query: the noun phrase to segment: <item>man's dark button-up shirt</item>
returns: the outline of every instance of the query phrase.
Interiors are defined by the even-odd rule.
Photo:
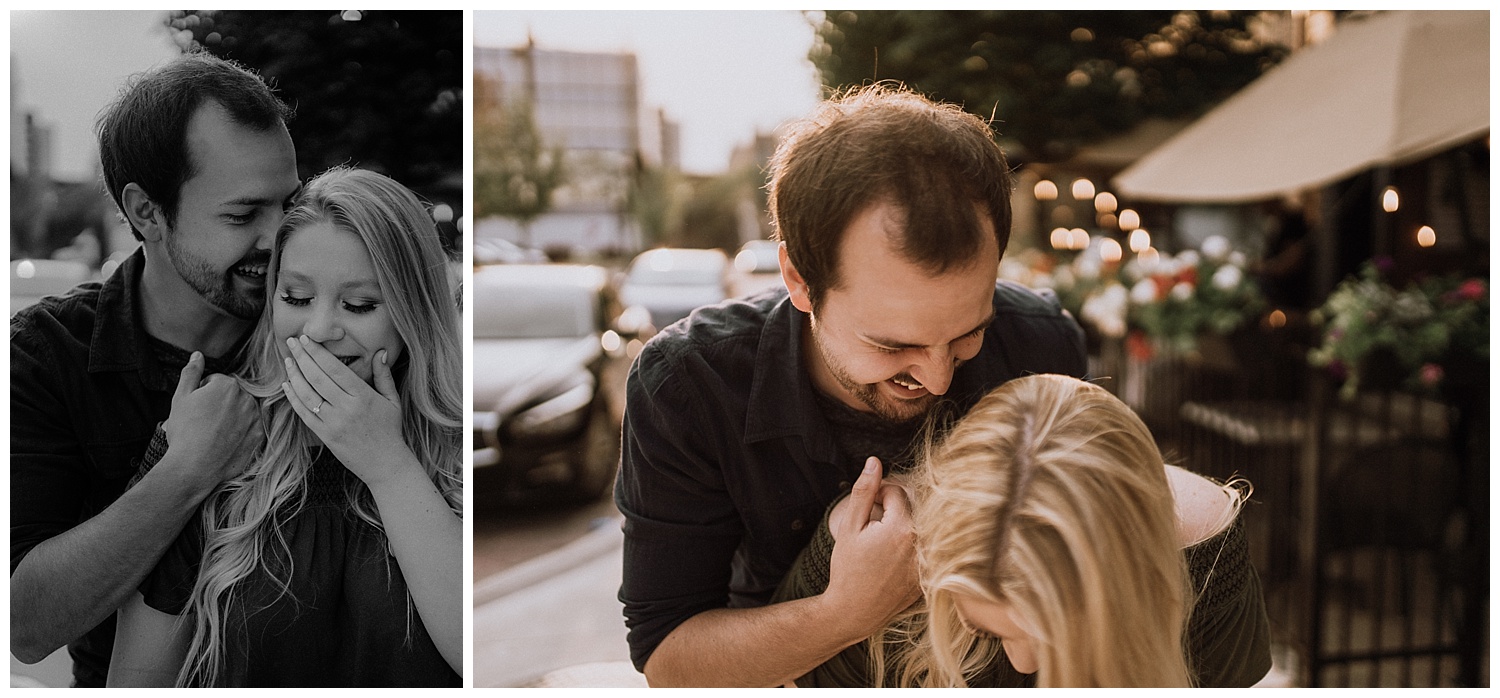
[[[819,407],[800,347],[808,316],[792,307],[784,288],[698,310],[648,342],[628,376],[621,470],[614,497],[625,518],[624,578],[621,590],[633,663],[640,670],[660,642],[686,619],[711,608],[764,606],[821,519],[825,508],[857,478],[867,454],[841,453]],[[1052,298],[1000,281],[994,295],[995,316],[978,355],[957,370],[948,395],[961,415],[988,391],[1013,378],[1035,373],[1059,373],[1082,377],[1087,373],[1082,331]]]
[[[36,545],[68,530],[105,509],[123,493],[158,424],[169,416],[171,398],[189,353],[164,351],[144,332],[137,296],[145,259],[139,249],[105,281],[85,283],[63,296],[46,298],[11,317],[11,434],[10,481],[12,574]],[[75,686],[103,686],[114,634],[114,616],[68,646],[74,662]],[[224,371],[211,360],[206,371]],[[86,588],[68,592],[87,595]]]

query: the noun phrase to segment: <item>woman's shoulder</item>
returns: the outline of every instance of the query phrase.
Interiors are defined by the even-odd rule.
[[[1185,547],[1196,545],[1208,540],[1226,531],[1237,517],[1243,498],[1235,487],[1224,485],[1177,466],[1165,465],[1166,474],[1174,498],[1181,544]]]

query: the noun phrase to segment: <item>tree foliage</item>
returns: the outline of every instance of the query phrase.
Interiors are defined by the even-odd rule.
[[[199,47],[257,70],[297,112],[290,129],[296,148],[300,174],[306,178],[333,166],[346,164],[379,171],[416,190],[454,189],[462,174],[463,88],[462,62],[463,26],[461,11],[386,12],[382,11],[171,11],[164,22],[181,48]]]
[[[534,219],[552,208],[554,192],[567,180],[563,147],[546,144],[535,120],[532,103],[522,98],[501,99],[498,88],[485,76],[475,75],[474,158],[474,198],[478,217],[501,216],[515,219],[525,231]]]
[[[1287,54],[1283,46],[1259,42],[1247,28],[1255,13],[1150,10],[1128,11],[856,11],[827,10],[817,30],[818,40],[809,55],[826,86],[836,88],[892,79],[937,99],[957,103],[979,116],[995,118],[995,126],[1015,160],[1053,161],[1066,159],[1081,145],[1127,130],[1147,116],[1188,117],[1197,115],[1250,82]]]

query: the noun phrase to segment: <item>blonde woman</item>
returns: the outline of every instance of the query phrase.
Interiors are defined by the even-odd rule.
[[[461,544],[461,358],[459,324],[438,235],[422,203],[408,189],[376,173],[338,168],[307,182],[278,230],[268,271],[268,304],[250,343],[241,386],[259,399],[265,442],[252,465],[205,500],[197,526],[190,525],[120,615],[109,679],[112,685],[245,686],[281,685],[386,686],[459,686],[462,651]]]
[[[1164,463],[1152,437],[1135,413],[1104,389],[1071,377],[1044,375],[1013,380],[984,397],[937,445],[930,445],[908,482],[923,599],[874,638],[850,648],[797,681],[798,685],[995,686],[1079,686],[1138,687],[1253,684],[1269,669],[1268,626],[1260,590],[1236,516],[1243,496],[1238,487],[1220,486]],[[778,599],[810,596],[823,591],[836,535],[852,512],[846,499],[838,503],[778,591]]]

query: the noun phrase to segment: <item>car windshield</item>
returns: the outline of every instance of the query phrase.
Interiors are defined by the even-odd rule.
[[[632,265],[628,276],[631,283],[649,285],[717,285],[721,283],[725,260],[723,255],[706,254],[695,251],[656,250],[640,256]]]
[[[585,337],[595,332],[596,316],[593,293],[586,289],[570,286],[543,287],[511,285],[477,286],[474,307],[474,337],[481,339],[521,339]]]

